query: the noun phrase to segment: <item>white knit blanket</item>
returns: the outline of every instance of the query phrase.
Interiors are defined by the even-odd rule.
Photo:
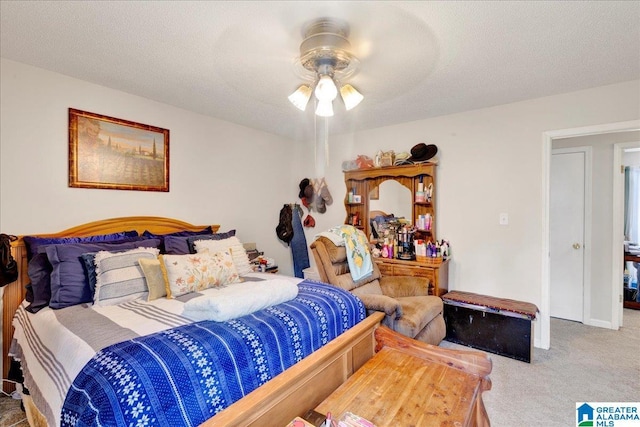
[[[336,231],[339,227],[333,227],[328,231],[324,231],[319,233],[315,235],[315,239],[318,239],[320,237],[325,237],[332,241],[336,246],[345,246],[345,240],[340,233]]]
[[[209,289],[202,293],[207,294],[192,299],[185,303],[183,315],[193,320],[211,320],[220,322],[240,317],[249,314],[267,307],[288,301],[296,297],[298,293],[298,285],[288,280],[278,279],[256,282],[247,282],[239,283],[219,289]]]

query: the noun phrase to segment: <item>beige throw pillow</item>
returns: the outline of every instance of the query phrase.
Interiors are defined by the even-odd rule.
[[[148,296],[147,301],[151,301],[157,299],[167,296],[164,278],[162,272],[160,265],[160,261],[157,259],[139,259],[138,261],[144,273],[148,288]]]

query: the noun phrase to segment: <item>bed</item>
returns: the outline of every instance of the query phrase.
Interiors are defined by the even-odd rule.
[[[295,320],[290,318],[291,311],[303,311],[302,306],[319,307],[331,300],[337,301],[337,307],[354,304],[351,324],[344,320],[316,322],[307,317],[314,313],[306,313],[297,322],[325,324],[324,329],[308,342],[298,341],[288,360],[277,363],[273,360],[257,367],[250,382],[237,371],[227,377],[220,375],[218,381],[231,384],[232,391],[215,394],[210,387],[191,397],[183,383],[178,389],[170,371],[165,379],[159,380],[158,372],[165,368],[176,361],[158,363],[151,380],[138,382],[130,387],[157,386],[159,390],[147,389],[145,395],[155,394],[154,401],[166,396],[166,388],[176,388],[177,400],[164,406],[181,408],[202,405],[203,395],[213,396],[214,409],[194,424],[217,426],[283,425],[317,405],[372,356],[375,344],[373,333],[382,316],[374,315],[365,318],[357,300],[340,300],[345,295],[336,295],[327,285],[283,277],[279,280],[295,281],[299,290],[295,299],[255,313],[225,322],[188,322],[180,314],[185,300],[160,298],[149,303],[131,302],[95,308],[88,304],[71,306],[57,310],[46,308],[34,315],[26,310],[24,286],[30,281],[27,272],[27,251],[23,238],[13,243],[12,252],[20,267],[20,279],[4,289],[3,339],[4,377],[8,369],[9,344],[13,343],[11,353],[24,362],[25,384],[31,391],[31,398],[24,399],[32,426],[47,420],[49,424],[57,424],[58,420],[72,424],[77,418],[93,416],[75,409],[93,407],[113,397],[102,395],[88,401],[81,400],[93,389],[101,389],[113,371],[100,372],[100,366],[113,367],[105,362],[105,351],[123,358],[131,354],[141,354],[139,358],[131,357],[126,369],[131,369],[140,360],[154,359],[165,353],[178,353],[149,349],[153,341],[166,347],[178,346],[188,341],[185,337],[200,334],[211,335],[263,333],[280,328],[285,335]],[[95,236],[126,230],[146,231],[157,235],[178,232],[196,232],[206,227],[160,217],[127,217],[94,222],[42,237]],[[64,358],[72,361],[68,377],[43,380],[42,373],[46,369],[34,362],[37,351],[67,352]],[[46,337],[56,324],[66,325],[67,337],[51,341],[41,348],[34,337]],[[116,324],[114,331],[80,342],[78,338],[92,329],[107,331],[101,324]],[[246,282],[266,283],[276,279],[270,274],[250,273],[245,275]],[[186,360],[196,346],[207,346],[208,341],[185,345],[185,353],[175,358]],[[185,373],[183,377],[192,379],[202,375],[202,366],[196,366],[196,374]],[[45,364],[59,362],[53,354],[40,358]],[[214,357],[225,344],[221,341],[211,351]],[[48,396],[57,395],[53,400],[45,400],[37,381]],[[257,359],[249,345],[246,359]],[[218,330],[219,324],[225,324],[232,332]],[[274,347],[259,347],[272,354],[279,343]],[[278,341],[281,335],[275,335],[265,341]],[[302,305],[287,306],[302,298]],[[264,373],[264,364],[270,364],[271,371]],[[280,326],[268,322],[279,317]],[[288,334],[296,336],[292,340],[302,340],[302,334]],[[250,364],[251,360],[242,360],[235,365]],[[218,232],[219,226],[209,226],[212,232]],[[95,349],[95,355],[88,354],[87,348]],[[87,312],[91,319],[79,320]],[[170,417],[181,417],[180,413],[170,413]],[[122,318],[129,318],[129,323],[124,325]],[[232,385],[234,376],[241,377]],[[247,388],[240,393],[236,388]],[[317,308],[310,311],[325,312]],[[210,407],[211,400],[203,406]]]

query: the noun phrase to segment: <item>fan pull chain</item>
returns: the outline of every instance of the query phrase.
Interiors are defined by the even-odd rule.
[[[329,119],[325,117],[325,133],[324,137],[325,137],[324,143],[325,147],[325,166],[329,166],[329,148],[328,141],[329,143],[328,132],[328,123]],[[322,176],[325,176],[325,172],[324,170]]]
[[[315,175],[318,177],[325,177],[326,167],[329,163],[329,118],[325,117],[320,117],[314,114],[314,161]],[[320,126],[318,126],[318,120],[322,120]],[[317,99],[313,101],[317,106]],[[321,157],[324,157],[324,161],[321,161]]]
[[[316,175],[317,177],[318,175],[318,163],[317,159],[318,145],[318,128],[317,124],[318,116],[314,114],[314,167]],[[316,100],[314,96],[314,112],[317,105],[317,98]]]

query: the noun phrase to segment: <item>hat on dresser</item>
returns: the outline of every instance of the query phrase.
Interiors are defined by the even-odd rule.
[[[437,153],[438,150],[436,145],[432,144],[426,145],[428,144],[420,143],[410,149],[411,156],[408,160],[413,163],[417,163],[426,162],[433,158]]]
[[[410,157],[411,157],[410,153],[405,151],[406,152],[401,152],[396,154],[395,156],[394,165],[396,166],[400,165],[411,164]]]

